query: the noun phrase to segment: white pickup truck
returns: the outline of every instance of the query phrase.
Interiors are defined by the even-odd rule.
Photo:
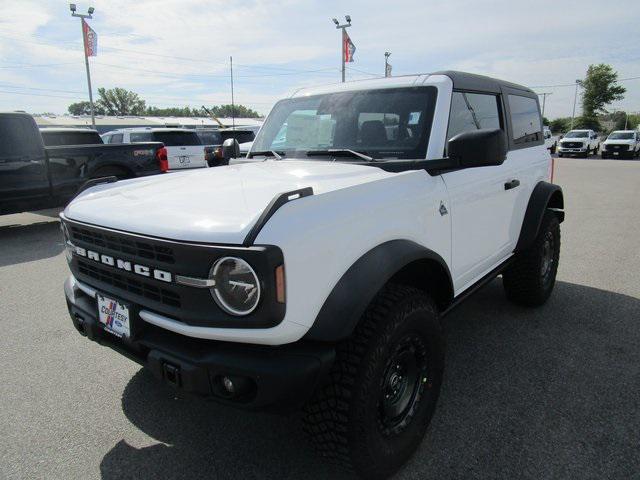
[[[640,131],[630,130],[613,131],[602,144],[601,151],[601,156],[603,159],[610,158],[633,158],[640,155]]]
[[[158,379],[175,387],[242,408],[270,410],[304,409],[304,426],[320,452],[367,479],[387,478],[400,468],[420,444],[434,412],[443,379],[445,352],[441,319],[482,286],[501,275],[507,299],[526,306],[542,306],[552,293],[558,268],[564,203],[562,189],[553,183],[552,161],[545,146],[537,94],[526,87],[482,76],[450,71],[356,82],[302,90],[276,104],[256,138],[246,163],[202,171],[93,186],[74,199],[60,215],[71,273],[64,287],[71,320],[79,333],[146,366]],[[222,149],[227,159],[237,155],[239,146],[230,139]]]
[[[559,157],[574,155],[586,158],[592,153],[596,154],[600,146],[600,139],[594,130],[572,130],[566,133],[559,143],[557,151]]]
[[[549,127],[544,126],[543,131],[545,142],[545,146],[550,153],[552,154],[556,153],[557,148],[558,144],[558,137],[553,135]]]
[[[209,167],[205,155],[205,147],[196,131],[180,128],[133,127],[109,131],[102,135],[104,143],[109,144],[151,142],[160,142],[164,144],[167,154],[169,170],[177,170]]]

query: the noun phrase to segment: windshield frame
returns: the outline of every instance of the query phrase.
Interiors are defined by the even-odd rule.
[[[277,102],[265,120],[264,124],[256,136],[249,154],[253,151],[264,151],[275,150],[282,153],[289,158],[302,158],[311,160],[353,162],[354,159],[348,156],[332,155],[329,150],[353,150],[378,160],[386,159],[391,160],[426,159],[439,95],[439,88],[435,85],[420,85],[420,86],[381,88],[365,88],[358,90],[335,91],[312,95],[286,98]],[[280,132],[295,109],[297,103],[302,109],[308,103],[318,99],[327,98],[331,96],[342,96],[345,109],[349,108],[356,97],[375,93],[390,95],[404,92],[419,92],[425,95],[426,105],[417,105],[404,112],[379,112],[388,115],[397,115],[401,113],[407,113],[406,126],[410,125],[409,120],[413,112],[420,112],[416,129],[420,135],[416,144],[411,148],[402,149],[391,145],[387,149],[375,148],[367,148],[367,145],[356,145],[351,143],[343,145],[334,144],[324,147],[302,148],[286,148],[282,146],[274,146],[273,142],[278,138]],[[357,120],[362,113],[376,113],[352,108],[350,112],[352,117]],[[317,150],[328,150],[327,155],[318,155]],[[269,131],[273,121],[275,133]],[[265,137],[272,134],[273,138],[269,142]],[[317,152],[308,157],[307,152]]]
[[[571,131],[566,133],[564,137],[565,138],[589,138],[589,132],[587,131]]]
[[[607,138],[607,140],[634,140],[635,136],[634,135],[635,132],[628,132],[620,131],[618,132],[612,132]],[[618,136],[620,135],[626,135],[624,136]],[[614,138],[614,135],[618,135],[616,136]]]

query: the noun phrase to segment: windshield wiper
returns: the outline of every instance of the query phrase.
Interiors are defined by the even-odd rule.
[[[327,149],[325,150],[311,150],[306,152],[306,156],[319,156],[323,155],[346,156],[350,156],[360,158],[370,162],[377,161],[373,158],[365,154],[354,150],[348,149]]]
[[[260,151],[250,152],[250,154],[249,158],[253,158],[256,156],[276,157],[276,160],[281,160],[282,156],[286,155],[285,154],[284,152],[271,150],[266,150],[264,151]]]

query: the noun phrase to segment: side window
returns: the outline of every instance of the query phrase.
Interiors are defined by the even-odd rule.
[[[515,144],[522,144],[542,140],[542,131],[541,118],[536,99],[517,95],[508,95],[513,135],[513,140]]]
[[[451,138],[460,133],[472,130],[502,128],[498,96],[489,94],[484,94],[460,92],[454,91],[452,95],[452,100],[447,137],[447,141]]]
[[[119,144],[123,143],[123,134],[113,134],[111,137],[111,138],[109,143],[114,144]]]
[[[104,135],[103,137],[102,135],[103,143],[107,144],[111,143],[111,135]]]
[[[27,119],[16,116],[8,116],[0,118],[0,149],[0,156],[4,157],[21,156],[29,156],[36,155],[40,152],[41,144],[35,137],[41,135],[36,127]]]

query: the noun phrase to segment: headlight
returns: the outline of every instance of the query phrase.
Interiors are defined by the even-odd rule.
[[[61,222],[61,232],[62,230],[65,246],[65,253],[68,264],[72,261],[73,251],[75,247],[71,241],[70,236],[67,225],[63,222]]]
[[[211,292],[217,304],[226,312],[238,316],[247,315],[254,311],[258,305],[261,294],[260,282],[253,268],[245,260],[235,257],[223,257],[215,262],[210,272],[210,278],[215,281],[215,286],[211,288]]]

